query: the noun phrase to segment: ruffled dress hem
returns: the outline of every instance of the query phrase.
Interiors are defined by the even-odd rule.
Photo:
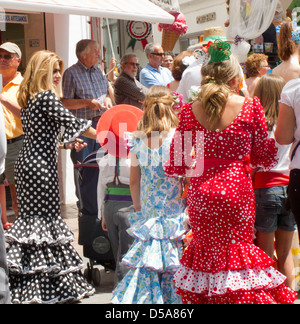
[[[136,240],[121,262],[130,269],[122,281],[113,292],[113,297],[111,302],[114,304],[181,304],[181,298],[177,294],[173,279],[174,273],[180,268],[180,256],[181,242],[187,232],[183,226],[185,214],[183,213],[171,218],[155,217],[145,220],[145,215],[141,212],[137,212],[129,215],[129,221],[133,226],[128,229],[128,233],[133,236]]]
[[[7,262],[9,270],[11,297],[12,302],[16,304],[47,304],[73,302],[93,295],[95,291],[93,287],[87,283],[81,273],[83,266],[82,260],[71,244],[75,238],[61,217],[40,216],[32,216],[30,217],[20,217],[16,219],[14,226],[9,229],[6,234],[6,239],[9,245],[7,251]]]
[[[175,285],[178,290],[177,293],[181,295],[184,303],[195,304],[257,304],[293,304],[298,294],[285,286],[286,277],[273,268],[274,261],[253,244],[243,243],[220,247],[216,250],[212,251],[208,246],[198,243],[194,238],[186,251],[181,261],[182,265],[174,277]]]

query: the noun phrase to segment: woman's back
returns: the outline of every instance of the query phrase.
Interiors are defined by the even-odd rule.
[[[272,70],[272,74],[280,76],[287,82],[292,81],[290,80],[296,79],[300,77],[300,69],[299,58],[297,54],[297,57],[294,57],[292,58],[288,61],[283,62],[275,68]]]
[[[243,97],[235,95],[231,95],[228,99],[227,103],[224,109],[224,111],[220,119],[214,127],[214,130],[223,130],[227,128],[235,119],[239,114],[244,104],[245,100]],[[198,122],[205,128],[209,130],[211,130],[205,113],[199,101],[198,101],[193,104],[192,109],[193,112]]]

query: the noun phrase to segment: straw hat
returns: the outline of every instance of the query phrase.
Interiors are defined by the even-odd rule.
[[[233,43],[233,40],[228,38],[225,33],[223,28],[220,26],[216,26],[218,27],[212,27],[205,29],[203,35],[201,35],[200,39],[200,43],[197,44],[189,47],[188,50],[194,50],[208,44],[210,42],[214,42],[215,40],[219,40],[226,41],[230,43]]]
[[[97,125],[97,138],[101,146],[105,151],[114,156],[122,158],[128,158],[129,150],[127,146],[127,141],[124,135],[127,132],[133,132],[137,130],[138,121],[139,122],[143,115],[143,111],[136,107],[128,105],[117,105],[104,113],[101,117]]]

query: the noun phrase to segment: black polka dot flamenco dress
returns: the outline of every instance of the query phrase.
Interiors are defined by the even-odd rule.
[[[57,166],[58,146],[59,133],[64,129],[62,140],[63,143],[71,142],[90,127],[91,122],[75,118],[62,104],[52,91],[45,91],[36,95],[35,99],[31,98],[28,102],[28,107],[20,112],[25,137],[23,146],[15,165],[15,175],[19,212],[19,216],[5,236],[8,243],[7,258],[9,270],[11,297],[13,303],[62,303],[76,301],[93,294],[94,290],[83,278],[81,271],[83,265],[80,257],[72,246],[73,235],[61,217]]]

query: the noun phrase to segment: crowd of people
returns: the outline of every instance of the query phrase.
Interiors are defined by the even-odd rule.
[[[64,63],[55,53],[40,50],[31,57],[23,77],[17,70],[23,56],[18,46],[10,42],[0,45],[0,73],[3,77],[0,118],[6,133],[0,132],[0,168],[1,172],[0,199],[3,225],[0,229],[0,303],[58,303],[73,302],[92,295],[94,290],[81,273],[82,260],[72,246],[73,236],[61,217],[57,165],[58,149],[70,149],[73,163],[83,162],[88,155],[101,150],[107,153],[99,159],[98,210],[103,229],[108,233],[116,263],[115,280],[112,304],[212,304],[255,304],[294,303],[296,296],[295,266],[292,249],[295,233],[300,227],[299,186],[300,144],[299,123],[300,31],[286,21],[281,25],[278,45],[281,64],[271,71],[266,54],[251,54],[245,62],[246,76],[231,49],[231,44],[222,37],[214,36],[201,44],[201,55],[186,50],[177,56],[165,52],[160,44],[148,44],[144,50],[149,63],[140,70],[136,54],[127,54],[120,60],[121,72],[118,76],[109,73],[108,80],[99,67],[99,48],[94,40],[81,40],[76,47],[77,63],[64,70]],[[13,224],[7,222],[4,180],[9,183],[16,219]],[[187,86],[186,78],[194,82],[188,86],[197,88],[193,98],[183,88]],[[120,132],[119,124],[127,124],[127,132]]]

